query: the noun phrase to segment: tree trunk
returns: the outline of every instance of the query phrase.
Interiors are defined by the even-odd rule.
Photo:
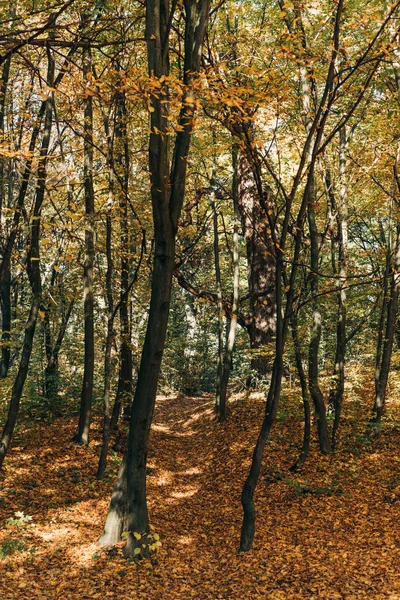
[[[121,413],[125,418],[129,418],[132,395],[132,355],[130,334],[129,303],[129,274],[130,256],[128,209],[129,177],[129,150],[127,132],[125,91],[118,91],[116,97],[117,106],[115,134],[116,155],[115,168],[118,177],[119,197],[119,209],[121,241],[121,277],[120,284],[121,294],[119,314],[120,318],[121,343],[120,348],[120,364],[117,393],[114,408],[111,428],[115,429],[118,418]]]
[[[336,434],[339,426],[343,399],[345,379],[345,373],[344,369],[346,348],[346,294],[348,259],[348,223],[347,188],[346,165],[346,149],[347,145],[346,132],[346,128],[344,125],[339,133],[339,165],[340,185],[339,202],[337,208],[338,236],[338,277],[337,279],[338,297],[337,337],[335,363],[336,389],[333,402],[335,413],[332,435],[332,450],[335,450],[336,438]]]
[[[318,267],[319,263],[318,236],[313,203],[314,199],[314,191],[312,190],[308,207],[308,218],[310,237],[310,251],[311,255],[310,264],[310,275],[313,311],[311,335],[309,347],[309,355],[308,374],[310,395],[314,404],[320,449],[323,454],[329,454],[331,450],[326,414],[326,409],[324,399],[319,385],[318,378],[319,369],[318,362],[318,354],[321,335],[322,323],[322,315],[320,309],[318,298]],[[314,188],[314,182],[311,187]]]
[[[191,84],[192,75],[199,70],[202,44],[209,12],[209,0],[185,0],[185,35],[184,82],[186,89],[182,101],[178,132],[176,136],[171,171],[169,167],[167,107],[168,87],[165,78],[169,69],[169,9],[167,0],[146,0],[146,32],[149,74],[153,77],[162,78],[161,87],[157,94],[152,96],[151,129],[149,147],[149,169],[151,176],[151,193],[153,212],[155,249],[149,317],[132,408],[127,453],[113,497],[118,493],[118,487],[123,490],[126,482],[126,512],[124,506],[123,491],[118,497],[118,501],[111,502],[104,533],[100,539],[102,544],[112,543],[125,525],[129,533],[125,550],[126,556],[134,556],[137,548],[144,555],[148,555],[148,542],[149,526],[146,491],[147,444],[153,415],[158,381],[166,335],[173,274],[175,263],[175,241],[185,190],[187,164],[195,106]],[[134,531],[141,536],[139,541],[134,535]]]
[[[11,277],[10,266],[8,266],[1,289],[1,299],[2,321],[1,353],[0,372],[0,378],[5,378],[7,377],[10,365],[10,343],[11,321]]]
[[[72,440],[80,444],[88,445],[91,419],[91,413],[93,393],[94,363],[94,321],[93,288],[94,240],[94,199],[93,176],[93,98],[89,94],[85,100],[84,119],[84,184],[86,221],[85,236],[85,257],[83,278],[84,288],[84,371],[80,405],[80,413],[77,431]],[[83,76],[86,81],[91,74],[91,51],[89,46],[83,53]]]
[[[213,240],[214,250],[214,260],[216,283],[217,309],[218,311],[218,351],[217,370],[216,385],[215,408],[216,414],[220,416],[221,412],[221,389],[225,342],[224,331],[224,317],[222,291],[221,274],[220,268],[219,249],[218,216],[215,204],[215,199],[212,202],[214,236]]]
[[[294,465],[289,469],[293,472],[301,470],[308,456],[310,446],[311,430],[311,416],[310,403],[306,375],[304,371],[300,343],[298,336],[297,313],[294,312],[291,322],[292,336],[295,352],[296,364],[301,386],[303,404],[304,414],[304,429],[302,449],[299,457]]]
[[[7,377],[10,364],[10,342],[11,320],[11,274],[10,263],[5,265],[3,281],[1,285],[1,301],[2,323],[1,351],[0,374],[0,378]],[[4,63],[2,71],[2,75],[0,83],[0,144],[3,140],[5,129],[5,116],[6,98],[11,62],[11,56]],[[12,196],[12,189],[6,192],[6,175],[7,163],[10,159],[0,156],[0,236],[3,237],[3,209],[5,205],[5,200],[7,196]],[[10,189],[11,183],[9,179],[8,185]]]
[[[250,338],[251,356],[251,369],[257,379],[262,379],[271,373],[271,364],[272,360],[268,353],[275,334],[277,313],[276,303],[274,251],[268,221],[261,206],[252,172],[245,155],[240,154],[238,164],[238,205],[246,247],[247,263],[247,276],[248,280],[250,311],[247,328]]]
[[[234,347],[239,305],[239,230],[240,222],[238,206],[238,148],[235,143],[232,150],[232,159],[233,173],[232,190],[234,214],[233,248],[233,290],[232,313],[230,320],[227,340],[223,360],[223,364],[220,389],[220,402],[219,419],[222,423],[226,418],[226,410],[227,388],[231,369],[233,348]]]
[[[32,291],[32,302],[29,317],[25,327],[21,358],[18,371],[13,386],[7,420],[0,441],[0,467],[1,467],[11,442],[17,418],[21,398],[28,371],[37,320],[42,294],[42,287],[40,271],[40,236],[41,212],[44,199],[47,170],[47,162],[52,123],[52,101],[50,92],[45,104],[45,116],[43,136],[38,166],[38,173],[35,199],[29,237],[27,241],[27,271]],[[49,88],[53,88],[54,74],[54,59],[48,47],[47,51],[48,61],[47,84]]]
[[[61,324],[55,344],[49,348],[49,352],[46,352],[47,358],[47,364],[45,370],[45,393],[51,410],[54,416],[58,416],[57,411],[54,411],[54,402],[58,395],[59,382],[58,361],[59,354],[65,334],[66,330],[73,308],[75,301],[73,298],[69,303],[68,307]]]
[[[396,319],[398,308],[398,301],[400,289],[400,224],[397,224],[396,231],[395,254],[394,269],[391,274],[390,299],[387,305],[387,311],[385,335],[383,342],[383,346],[381,362],[379,372],[379,376],[374,406],[376,411],[374,422],[378,424],[380,423],[384,412],[387,386],[390,369],[390,365],[393,346]]]
[[[106,469],[110,429],[110,394],[112,370],[111,359],[111,354],[114,335],[114,314],[113,291],[113,269],[112,246],[112,208],[113,186],[113,174],[110,172],[110,188],[109,201],[107,209],[106,224],[106,249],[107,263],[106,284],[107,306],[107,327],[105,351],[104,364],[104,402],[102,443],[98,467],[96,475],[97,479],[103,479]]]

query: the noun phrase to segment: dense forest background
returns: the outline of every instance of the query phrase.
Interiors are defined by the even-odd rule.
[[[0,275],[1,300],[0,385],[0,509],[5,526],[0,542],[0,560],[8,561],[10,577],[22,577],[18,593],[8,581],[3,598],[30,597],[32,584],[47,598],[112,596],[120,586],[125,597],[270,598],[398,598],[398,538],[394,532],[400,496],[398,395],[400,251],[400,2],[345,0],[219,0],[57,1],[11,0],[0,7]],[[47,538],[55,541],[65,527],[59,558],[43,546]],[[90,540],[72,536],[68,522],[79,525],[83,518]],[[348,560],[348,574],[334,579],[326,574]],[[93,549],[84,568],[77,557],[84,542]],[[62,560],[73,570],[73,591],[62,572]],[[45,566],[56,573],[46,580],[34,573]],[[174,532],[174,524],[189,525],[187,534]],[[62,524],[61,510],[75,513]],[[276,558],[268,566],[268,551]]]

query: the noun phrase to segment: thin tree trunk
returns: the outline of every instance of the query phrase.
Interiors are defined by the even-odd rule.
[[[382,347],[381,354],[380,367],[376,369],[375,384],[376,382],[376,390],[374,406],[375,415],[374,422],[380,424],[384,411],[387,388],[396,322],[398,310],[398,304],[400,289],[400,221],[398,216],[400,205],[400,180],[398,171],[398,167],[400,162],[400,142],[398,142],[396,159],[393,168],[394,173],[393,182],[393,200],[392,209],[395,208],[396,216],[396,238],[394,250],[393,266],[390,275],[390,296],[387,306],[387,311],[385,335],[384,340],[378,338],[378,350]],[[400,104],[400,52],[397,45],[393,53],[393,61],[392,68],[397,91],[399,106]],[[393,20],[389,24],[389,32],[393,38],[399,40],[399,35]],[[377,365],[379,358],[378,351],[377,352]],[[389,256],[390,243],[388,246],[388,254]],[[383,305],[385,300],[384,296]]]
[[[46,397],[49,402],[51,411],[55,399],[57,399],[59,382],[58,361],[59,354],[68,324],[74,305],[75,301],[73,298],[69,303],[67,310],[61,324],[55,344],[50,349],[50,351],[47,356],[47,364],[45,370],[45,387]]]
[[[311,256],[310,263],[310,276],[313,310],[311,335],[309,347],[309,357],[308,374],[310,395],[314,404],[320,449],[323,454],[329,454],[331,449],[326,416],[326,409],[324,399],[318,381],[318,355],[322,326],[322,316],[318,299],[318,267],[319,263],[318,238],[314,208],[312,203],[314,199],[314,194],[313,190],[310,196],[311,200],[308,205],[308,218],[310,237],[310,252]]]
[[[221,415],[221,391],[222,375],[224,356],[225,339],[224,332],[224,317],[222,293],[221,274],[220,268],[219,247],[218,220],[218,216],[215,203],[215,199],[212,202],[214,236],[213,240],[214,250],[214,261],[216,284],[217,307],[218,313],[218,353],[217,368],[216,385],[215,408],[216,415]]]
[[[374,405],[376,410],[376,414],[374,422],[378,424],[380,423],[384,412],[386,395],[394,337],[396,320],[398,308],[398,303],[400,288],[400,224],[398,223],[396,229],[395,256],[394,265],[394,269],[391,276],[390,299],[387,306],[387,314],[386,321],[385,338],[383,342],[382,358],[379,373],[379,377]]]
[[[121,294],[119,314],[120,318],[121,341],[120,350],[120,365],[117,392],[112,419],[111,428],[115,429],[121,412],[124,417],[129,418],[132,395],[132,355],[130,334],[129,303],[129,274],[130,256],[128,210],[129,176],[129,149],[127,133],[127,121],[125,97],[125,92],[118,90],[116,97],[117,109],[116,113],[115,142],[117,154],[115,162],[115,169],[118,175],[120,224],[121,240],[121,278],[120,282]]]
[[[28,371],[37,320],[42,294],[42,287],[40,271],[40,236],[41,212],[44,199],[47,170],[47,162],[52,123],[52,99],[50,93],[45,103],[45,113],[44,128],[39,161],[36,193],[29,237],[27,241],[27,271],[32,291],[32,302],[29,317],[25,327],[21,358],[17,374],[13,386],[7,420],[3,429],[0,441],[0,467],[1,467],[10,445],[16,422],[21,398]],[[54,59],[49,49],[47,49],[48,64],[47,83],[49,88],[53,88],[54,74]]]
[[[348,223],[347,188],[346,163],[346,149],[347,145],[346,132],[345,126],[339,131],[339,165],[340,185],[339,202],[337,208],[338,236],[338,277],[337,281],[338,295],[337,347],[336,348],[335,367],[336,375],[336,388],[334,398],[334,406],[335,414],[332,433],[332,450],[335,449],[337,431],[339,426],[343,399],[345,379],[345,370],[344,370],[346,347],[346,293],[348,261]]]
[[[300,342],[298,338],[297,312],[294,312],[291,322],[292,336],[295,352],[296,365],[300,381],[302,395],[304,414],[304,428],[302,449],[299,457],[290,470],[294,472],[301,470],[304,465],[308,455],[310,446],[311,430],[311,413],[309,396],[306,375],[304,371],[301,350]]]
[[[85,100],[84,119],[84,184],[86,221],[85,236],[85,257],[83,278],[84,288],[84,371],[80,405],[80,413],[77,431],[72,440],[80,444],[88,445],[90,428],[93,391],[94,367],[94,320],[93,287],[94,241],[94,199],[93,176],[93,97],[89,94]],[[83,76],[86,82],[92,71],[91,50],[89,46],[83,53]]]
[[[1,345],[2,349],[1,353],[0,372],[0,378],[6,378],[9,370],[11,353],[10,350],[11,316],[11,277],[10,266],[8,266],[1,289],[1,299],[2,321],[2,328]]]
[[[31,176],[33,159],[35,148],[41,129],[43,119],[47,105],[47,100],[43,100],[35,120],[35,124],[32,130],[28,152],[28,157],[26,161],[24,170],[21,179],[21,183],[12,220],[10,231],[4,245],[4,249],[0,266],[0,287],[10,266],[11,256],[15,241],[17,236],[21,214],[23,214],[25,200]],[[53,84],[54,89],[58,87],[67,71],[67,67],[70,58],[73,54],[76,48],[72,48],[64,62]]]
[[[107,306],[107,327],[105,351],[104,364],[104,409],[102,443],[96,478],[101,480],[104,476],[106,468],[110,431],[110,394],[112,370],[111,360],[111,356],[114,334],[114,313],[113,290],[113,269],[112,246],[112,207],[113,185],[113,176],[110,172],[110,188],[109,201],[107,209],[106,224],[106,251],[107,261],[106,284]]]
[[[219,419],[222,423],[226,418],[226,407],[227,389],[232,361],[232,355],[234,346],[237,323],[237,315],[239,308],[239,231],[240,221],[238,203],[238,146],[235,144],[232,150],[232,157],[233,175],[232,190],[234,214],[234,221],[233,242],[232,246],[233,254],[233,290],[232,313],[230,320],[228,336],[223,359],[223,365],[220,389],[220,396]]]
[[[381,362],[386,318],[388,304],[390,300],[388,297],[388,287],[391,262],[391,248],[389,243],[386,254],[385,268],[383,280],[383,286],[382,301],[380,309],[380,316],[378,326],[378,333],[375,360],[375,374],[374,378],[375,384],[375,399],[378,392]],[[376,410],[376,406],[374,404],[374,411]]]
[[[5,267],[3,281],[1,287],[2,337],[1,335],[1,347],[0,378],[7,377],[10,364],[10,345],[11,317],[11,275],[10,262]],[[2,75],[0,83],[0,142],[3,141],[5,130],[5,116],[6,98],[11,62],[11,56],[3,63]],[[6,180],[7,158],[0,156],[0,236],[3,237],[3,209],[5,205],[6,196],[12,196],[12,189],[7,195],[6,188]],[[10,179],[7,186],[11,186]]]

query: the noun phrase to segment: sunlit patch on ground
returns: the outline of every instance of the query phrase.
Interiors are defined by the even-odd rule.
[[[268,444],[256,496],[257,527],[253,550],[245,555],[237,554],[242,513],[240,494],[264,411],[265,393],[243,394],[230,397],[228,421],[222,426],[215,420],[212,397],[163,397],[158,400],[150,445],[148,493],[151,522],[163,545],[151,562],[130,563],[122,557],[122,545],[111,554],[101,550],[94,544],[101,533],[118,465],[116,457],[110,462],[106,481],[95,480],[101,430],[100,422],[95,422],[90,447],[86,450],[70,442],[76,423],[68,419],[21,430],[7,458],[0,482],[0,570],[4,575],[0,581],[0,600],[82,600],[116,598],[123,600],[170,600],[192,598],[199,600],[280,600],[365,600],[400,600],[400,459],[400,426],[398,407],[400,377],[397,372],[390,379],[389,409],[379,437],[371,439],[367,428],[373,386],[362,381],[362,373],[356,370],[349,374],[350,387],[344,408],[337,453],[332,457],[321,457],[317,451],[315,423],[310,457],[303,472],[295,475],[288,470],[298,456],[302,433],[302,409],[299,391],[294,385],[284,390],[279,416]],[[33,519],[14,526],[5,522],[17,513]]]

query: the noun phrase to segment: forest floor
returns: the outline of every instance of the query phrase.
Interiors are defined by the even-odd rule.
[[[130,562],[123,558],[120,547],[113,555],[99,550],[95,543],[102,530],[119,458],[115,453],[111,457],[107,481],[95,481],[100,438],[100,421],[95,422],[91,444],[88,450],[70,443],[76,420],[61,418],[50,424],[37,424],[19,428],[0,479],[0,599],[5,600],[82,600],[99,598],[168,600],[194,598],[199,600],[318,599],[400,599],[400,404],[395,401],[400,385],[394,381],[386,419],[379,438],[371,440],[366,431],[372,392],[357,382],[348,389],[337,453],[331,457],[320,456],[314,439],[310,458],[301,474],[291,474],[288,469],[297,457],[302,432],[299,390],[286,388],[280,412],[267,449],[256,498],[257,528],[253,550],[246,554],[237,554],[242,513],[240,495],[265,405],[261,394],[234,396],[229,404],[229,420],[221,425],[215,421],[211,396],[191,397],[175,396],[158,398],[149,452],[148,496],[151,521],[163,544],[153,561]]]

